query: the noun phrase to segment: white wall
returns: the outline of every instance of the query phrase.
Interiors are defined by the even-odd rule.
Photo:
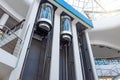
[[[11,67],[14,68],[15,68],[17,60],[17,58],[16,57],[12,55],[0,48],[0,63],[6,64],[6,65]]]
[[[59,54],[60,40],[60,16],[59,15],[61,14],[56,14],[55,12],[54,26],[53,35],[52,48],[52,53],[51,60],[50,73],[50,80],[59,80],[59,60],[60,52]]]
[[[96,21],[93,22],[94,28],[93,29],[89,31],[90,40],[91,44],[98,45],[108,46],[109,47],[120,50],[120,41],[119,43],[120,39],[119,35],[120,29],[120,15],[116,16],[114,16],[107,18],[106,18]]]
[[[25,19],[12,8],[3,0],[0,0],[0,8],[2,8],[4,10],[15,19],[18,21],[22,21],[20,20]],[[14,4],[15,4],[15,3],[14,2]]]

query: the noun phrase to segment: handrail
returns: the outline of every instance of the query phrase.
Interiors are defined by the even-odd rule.
[[[11,30],[8,26],[4,25],[0,25],[0,26],[4,26],[5,27],[10,31],[22,41],[22,39],[16,34],[12,31]],[[4,32],[3,28],[2,30],[1,28],[0,30]]]
[[[20,26],[24,21],[25,23],[25,19],[24,19],[17,24],[10,29],[12,30],[16,28],[18,28],[18,26]],[[22,28],[21,26],[20,28]]]
[[[24,19],[17,24],[14,26],[18,26],[21,25],[24,21],[25,23],[25,19]]]

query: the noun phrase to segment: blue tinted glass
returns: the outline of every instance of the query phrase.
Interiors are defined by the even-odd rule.
[[[67,19],[64,20],[64,25],[63,29],[68,31],[72,30],[71,29],[70,21]]]
[[[46,6],[47,7],[43,8],[41,15],[41,18],[45,18],[51,20],[51,18],[52,12],[50,7]]]

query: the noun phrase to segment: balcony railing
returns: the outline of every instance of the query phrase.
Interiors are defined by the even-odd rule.
[[[97,73],[99,77],[109,77],[107,76],[111,77],[115,77],[119,75],[120,75],[120,68],[116,66],[112,66],[114,67],[111,67],[111,69],[109,69],[97,68]]]
[[[120,60],[95,60],[95,65],[107,65],[116,64],[120,64]]]
[[[4,28],[0,29],[0,48],[15,56],[17,56],[21,45],[22,39],[20,37],[21,28],[23,27],[23,22],[25,21],[21,21],[21,22],[12,28],[8,28],[10,27],[4,25],[0,25],[1,26]]]
[[[120,75],[120,60],[119,59],[109,60],[102,59],[100,60],[95,60],[95,62],[97,73],[99,77],[109,76],[114,77]]]

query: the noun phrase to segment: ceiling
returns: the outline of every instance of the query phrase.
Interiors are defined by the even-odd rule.
[[[17,23],[18,25],[18,22],[10,16],[9,17],[5,25],[10,28],[13,28]],[[4,12],[1,8],[0,11],[0,19],[2,16],[5,12],[5,10]]]
[[[83,13],[84,15],[93,20],[98,20],[104,17],[109,17],[115,15],[120,15],[120,3],[119,5],[120,1],[120,0],[64,0],[67,2],[71,5],[77,10]]]
[[[93,21],[94,27],[91,31],[90,29],[89,33],[90,41],[92,45],[97,45],[99,46],[100,45],[112,48],[118,50],[116,51],[120,50],[120,35],[119,37],[120,29],[120,15],[118,16],[111,17],[109,18],[105,18],[101,20],[98,20],[94,22]],[[118,52],[114,52],[114,50],[112,51],[108,49],[109,50],[107,50],[103,48],[101,49],[98,47],[98,49],[93,47],[94,49],[93,51],[94,55],[98,56],[97,55],[102,57],[102,54],[104,58],[105,56],[107,57],[118,56],[120,55],[116,53]],[[110,53],[109,51],[111,51],[111,53],[112,54],[108,54],[106,53]],[[105,52],[106,54],[104,54]]]
[[[19,14],[23,17],[25,18],[26,16],[30,5],[33,0],[4,0],[7,4]]]
[[[90,31],[89,33],[91,44],[102,45],[106,46],[120,50],[120,36],[119,35],[120,31],[120,26],[112,29],[97,31]]]
[[[94,57],[97,58],[120,58],[120,51],[106,46],[96,45],[92,45],[92,49]]]

